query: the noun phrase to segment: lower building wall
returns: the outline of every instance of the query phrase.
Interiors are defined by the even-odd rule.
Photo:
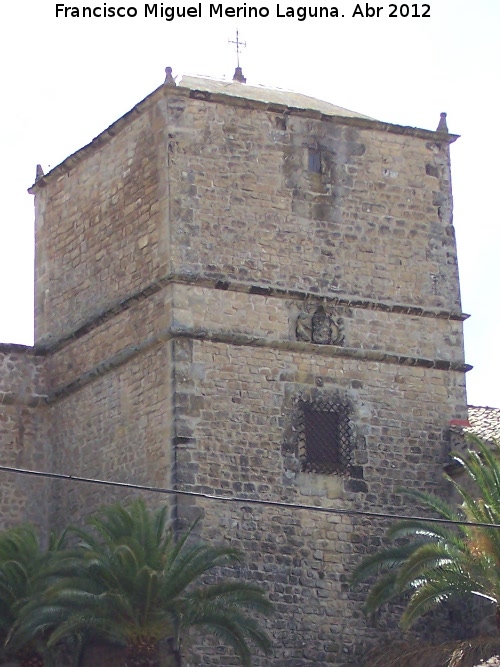
[[[31,348],[19,345],[0,345],[0,461],[2,466],[40,471],[47,470],[50,448],[47,429],[47,414],[42,401],[44,360],[36,356]],[[0,470],[0,529],[7,528],[24,521],[28,521],[39,527],[42,535],[47,533],[48,508],[47,495],[50,488],[47,480]]]
[[[187,523],[202,515],[202,535],[212,541],[224,540],[241,549],[245,560],[235,574],[262,585],[275,605],[276,614],[266,622],[273,639],[274,657],[258,659],[255,664],[288,667],[359,664],[365,648],[381,638],[381,632],[368,624],[361,612],[365,591],[352,591],[348,582],[354,567],[366,553],[380,546],[387,521],[341,514],[345,509],[410,514],[417,509],[407,503],[399,487],[417,488],[446,493],[441,471],[447,452],[448,421],[464,411],[463,374],[414,367],[318,356],[302,353],[187,340],[176,343],[176,354],[184,360],[176,368],[177,402],[189,403],[197,408],[176,418],[185,440],[177,444],[178,484],[184,489],[251,500],[291,503],[293,508],[245,502],[225,502],[198,499],[180,502],[179,515]],[[355,477],[300,472],[294,447],[294,414],[297,396],[345,395],[352,406],[352,460]],[[221,655],[206,648],[191,651],[188,665],[220,665]],[[387,636],[399,636],[396,614],[383,615],[380,624]],[[341,512],[327,514],[299,508],[303,505],[320,506]]]
[[[51,439],[53,446],[53,470],[58,473],[110,481],[165,488],[171,486],[173,465],[171,457],[172,419],[171,410],[170,343],[161,343],[148,350],[147,355],[140,355],[113,369],[71,394],[58,400],[50,407]],[[51,522],[59,527],[70,521],[78,521],[104,504],[140,494],[135,489],[122,489],[68,480],[52,482]],[[170,497],[142,492],[147,500],[157,504],[170,502]]]

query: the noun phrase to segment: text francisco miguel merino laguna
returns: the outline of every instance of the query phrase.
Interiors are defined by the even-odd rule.
[[[234,18],[266,18],[272,15],[270,8],[264,5],[258,6],[247,6],[246,2],[239,6],[225,6],[221,3],[214,3],[204,4],[200,1],[197,5],[185,6],[166,6],[162,3],[145,4],[141,13],[136,6],[111,6],[106,3],[94,6],[71,6],[60,3],[55,4],[56,18],[100,18],[127,17],[132,18],[138,16],[160,18],[171,21],[177,18],[199,18],[205,17]],[[276,4],[274,17],[279,18],[294,18],[302,22],[307,18],[337,18],[343,16],[335,6],[305,6],[293,7]],[[352,16],[364,16],[364,3],[355,6]]]

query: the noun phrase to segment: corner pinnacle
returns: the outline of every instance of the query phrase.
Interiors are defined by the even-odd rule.
[[[168,86],[175,86],[177,85],[175,79],[172,74],[172,67],[166,67],[165,70],[165,75],[166,73],[164,84]]]
[[[440,120],[436,131],[439,132],[447,133],[449,132],[446,119],[447,115],[444,111],[440,115]]]

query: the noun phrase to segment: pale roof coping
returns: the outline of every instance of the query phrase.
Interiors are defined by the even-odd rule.
[[[236,81],[226,81],[203,77],[184,75],[178,85],[187,88],[222,95],[260,102],[267,104],[276,104],[292,108],[316,111],[326,115],[353,118],[360,118],[368,120],[375,120],[370,117],[318,99],[296,92],[281,89],[243,84]]]

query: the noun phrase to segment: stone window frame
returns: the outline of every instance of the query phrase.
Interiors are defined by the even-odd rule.
[[[353,465],[354,461],[356,445],[356,428],[353,420],[354,414],[354,407],[351,399],[344,391],[338,390],[329,391],[313,387],[309,387],[298,391],[291,390],[285,403],[288,407],[286,409],[290,416],[284,436],[283,449],[285,477],[291,481],[298,475],[322,475],[342,477],[358,476],[357,470],[359,466]],[[346,437],[344,456],[340,460],[329,467],[321,469],[321,466],[307,465],[307,456],[305,450],[305,405],[320,411],[328,411],[337,415],[337,423],[342,429]]]

